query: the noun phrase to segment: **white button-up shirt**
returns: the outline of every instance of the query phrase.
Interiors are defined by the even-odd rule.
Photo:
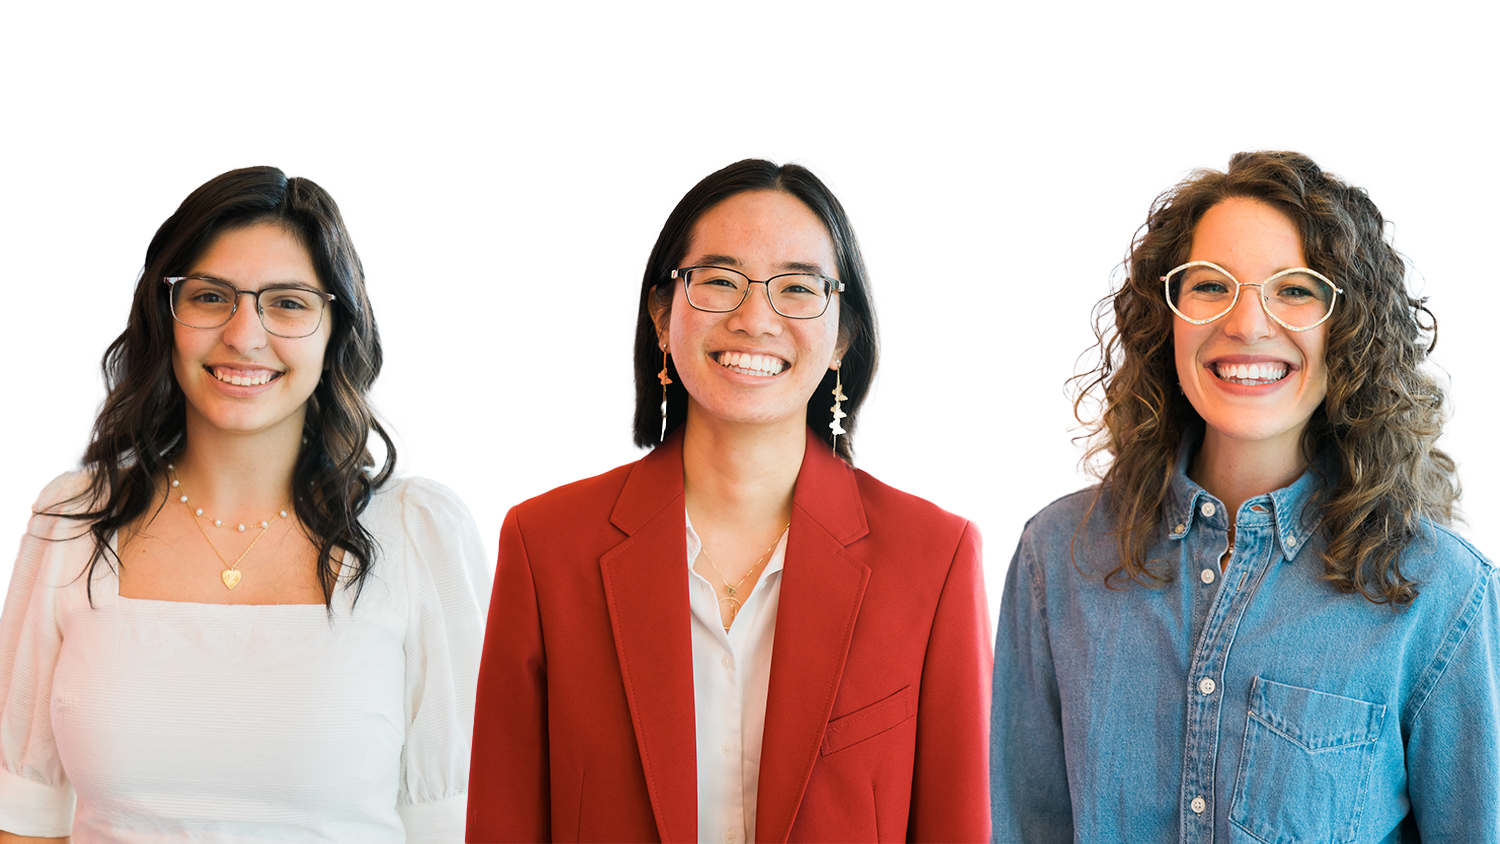
[[[734,843],[754,841],[756,804],[767,695],[781,577],[785,557],[786,533],[778,542],[756,586],[745,601],[728,632],[724,631],[718,600],[723,584],[712,584],[692,569],[703,544],[685,515],[690,597],[697,763],[698,841]]]

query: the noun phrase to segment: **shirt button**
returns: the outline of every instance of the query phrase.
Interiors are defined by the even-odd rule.
[[[1173,532],[1177,534],[1181,534],[1185,532],[1186,528],[1186,524],[1178,523],[1175,527]]]
[[[1212,568],[1204,568],[1200,574],[1201,581],[1205,584],[1212,584],[1217,576]]]
[[[1285,545],[1286,544],[1289,546],[1295,546],[1297,543],[1297,538],[1290,534],[1284,536]]]
[[[730,830],[725,833],[724,838],[725,844],[733,844],[738,839],[734,830]]]
[[[1204,798],[1199,796],[1192,799],[1190,803],[1190,807],[1195,814],[1200,814],[1206,810],[1206,802]]]
[[[733,750],[733,745],[729,742],[725,742],[722,746],[722,753],[727,756],[732,754]]]
[[[1214,503],[1210,501],[1206,501],[1200,506],[1200,511],[1204,517],[1211,517],[1216,513],[1217,509]]]
[[[1216,687],[1215,681],[1209,677],[1204,677],[1199,681],[1198,688],[1203,695],[1210,695],[1215,691]]]
[[[728,655],[721,656],[721,663],[724,668],[728,669],[732,667],[733,663],[732,657]]]

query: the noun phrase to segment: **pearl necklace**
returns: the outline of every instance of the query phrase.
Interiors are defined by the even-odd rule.
[[[242,572],[237,568],[240,564],[265,534],[273,520],[288,518],[289,500],[278,511],[277,516],[259,522],[260,531],[234,562],[230,563],[216,547],[203,527],[202,521],[207,519],[216,527],[221,527],[225,524],[223,520],[205,516],[203,508],[190,505],[188,495],[182,490],[181,483],[175,473],[175,464],[167,463],[171,488],[179,494],[178,500],[194,514],[193,522],[226,569],[219,575],[227,589],[233,590],[242,579]],[[246,525],[239,522],[236,526],[239,533],[246,532]]]

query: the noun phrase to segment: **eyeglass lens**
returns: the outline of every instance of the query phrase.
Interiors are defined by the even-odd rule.
[[[308,336],[319,327],[326,300],[314,290],[273,287],[256,292],[257,308],[264,328],[270,333],[289,338]],[[226,324],[233,314],[238,293],[231,285],[215,280],[189,277],[172,284],[171,303],[174,317],[186,326],[197,328],[215,328]]]
[[[1328,283],[1311,274],[1294,271],[1271,278],[1260,285],[1244,285],[1253,288],[1238,295],[1255,295],[1257,290],[1268,312],[1287,325],[1297,328],[1305,328],[1315,325],[1330,313],[1336,293]],[[1226,314],[1234,305],[1239,285],[1234,278],[1212,266],[1191,266],[1176,269],[1167,278],[1167,294],[1172,305],[1178,312],[1192,320],[1214,320]]]
[[[712,267],[687,269],[683,275],[686,292],[690,303],[698,309],[714,312],[726,312],[737,309],[747,296],[751,281],[747,276],[734,270]],[[792,318],[816,318],[826,311],[831,295],[831,284],[820,276],[809,274],[787,274],[774,277],[765,283],[772,308],[781,315]]]

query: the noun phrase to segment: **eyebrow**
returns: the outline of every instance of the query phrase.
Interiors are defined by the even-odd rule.
[[[780,263],[779,268],[785,272],[798,273],[804,273],[822,276],[828,275],[823,267],[815,263],[792,261]],[[699,261],[703,265],[717,265],[732,268],[739,268],[743,266],[741,262],[731,256],[715,254],[707,254],[700,257]]]
[[[327,292],[316,286],[299,281],[280,281],[266,284],[254,291],[247,292],[257,292],[268,289],[304,289],[316,292]],[[198,278],[221,283],[238,289],[247,290],[239,287],[235,282],[205,273],[188,273],[183,278]]]

